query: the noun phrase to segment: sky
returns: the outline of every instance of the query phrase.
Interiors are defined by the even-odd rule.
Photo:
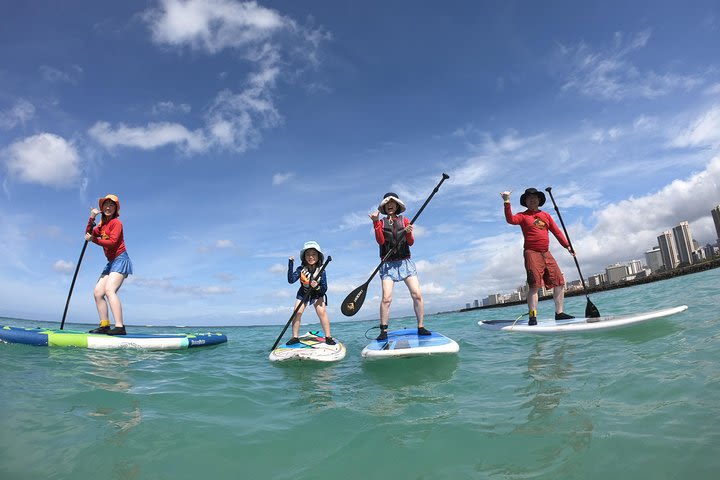
[[[321,1],[154,0],[117,2],[32,0],[4,5],[0,29],[0,316],[59,322],[81,252],[89,211],[108,192],[119,195],[126,245],[135,269],[120,290],[127,325],[282,325],[289,320],[298,284],[287,284],[287,259],[312,239],[333,259],[327,268],[330,322],[377,319],[381,284],[376,276],[360,313],[348,320],[338,308],[349,291],[364,283],[380,261],[369,216],[387,191],[399,194],[412,218],[445,172],[449,176],[417,221],[413,249],[427,314],[458,309],[494,293],[509,293],[525,283],[520,228],[505,223],[500,192],[511,189],[513,211],[520,211],[519,197],[527,187],[551,188],[585,277],[603,272],[608,265],[643,258],[662,232],[686,220],[700,245],[717,240],[709,210],[720,203],[720,7],[716,1],[423,2],[392,0],[355,2]],[[66,322],[91,323],[98,321],[91,290],[106,261],[100,247],[90,243],[80,263]],[[579,279],[572,257],[551,237],[551,249],[569,281]],[[397,284],[391,310],[392,317],[411,315],[412,303],[405,286]],[[549,198],[543,208],[558,219]],[[317,322],[315,312],[307,311],[303,320]]]

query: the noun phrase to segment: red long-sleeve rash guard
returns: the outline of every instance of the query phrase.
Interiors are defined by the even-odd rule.
[[[545,252],[549,250],[549,238],[548,231],[552,232],[560,244],[565,248],[569,248],[569,243],[552,218],[548,213],[539,210],[534,212],[529,210],[513,215],[510,203],[504,203],[504,211],[507,223],[515,225],[520,225],[525,239],[524,248],[530,250],[541,252]]]
[[[89,233],[92,229],[92,242],[102,246],[107,260],[110,262],[126,251],[124,240],[122,224],[118,218],[113,218],[106,224],[102,224],[96,227],[92,228],[92,224],[95,218],[90,218],[88,224],[87,230]]]

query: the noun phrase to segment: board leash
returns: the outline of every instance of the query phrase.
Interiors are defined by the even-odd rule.
[[[529,311],[528,313],[522,314],[516,318],[512,325],[513,328],[521,318],[522,319],[525,316],[529,315]]]
[[[366,339],[370,340],[374,340],[375,338],[371,336],[372,337],[369,337],[367,336],[369,331],[376,329],[380,329],[380,326],[374,326],[369,328],[368,328],[364,334]],[[401,326],[400,329],[404,329],[406,328],[405,326]]]

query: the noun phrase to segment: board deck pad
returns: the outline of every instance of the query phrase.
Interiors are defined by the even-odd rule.
[[[190,333],[168,334],[153,334],[129,333],[125,335],[114,336],[103,334],[93,334],[87,332],[46,328],[31,328],[0,325],[0,342],[39,346],[60,347],[76,347],[94,349],[135,349],[158,350],[174,350],[216,345],[227,342],[227,336],[221,333]]]
[[[437,332],[432,331],[431,335],[417,335],[417,328],[388,331],[386,340],[373,340],[362,350],[361,355],[364,358],[380,358],[406,356],[412,356],[446,354],[455,353],[459,351],[459,345],[453,340]]]
[[[626,327],[651,320],[666,317],[687,310],[686,304],[674,307],[639,313],[601,316],[596,318],[577,318],[564,320],[544,319],[538,319],[538,324],[534,326],[528,326],[526,316],[518,320],[482,320],[478,322],[479,326],[484,329],[537,334],[552,334],[589,332],[601,330],[611,330]]]
[[[317,331],[305,333],[299,337],[299,343],[288,345],[282,344],[276,348],[270,353],[269,358],[272,361],[298,361],[305,360],[323,362],[329,362],[338,361],[344,358],[346,354],[346,348],[341,342],[336,339],[336,345],[327,345],[323,336]]]

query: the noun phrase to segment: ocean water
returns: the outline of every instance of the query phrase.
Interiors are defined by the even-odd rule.
[[[377,322],[334,323],[334,335],[347,344],[348,356],[337,364],[272,364],[266,355],[283,326],[222,328],[230,340],[226,345],[176,352],[98,351],[0,344],[0,479],[189,479],[193,478],[302,479],[485,479],[571,478],[584,479],[716,479],[720,473],[720,268],[664,281],[596,294],[590,297],[602,314],[630,313],[684,304],[690,309],[677,315],[613,332],[548,337],[479,330],[479,318],[514,318],[525,311],[520,307],[427,316],[426,325],[456,339],[462,348],[457,356],[366,361],[360,358],[366,331]],[[566,312],[583,314],[586,297],[573,297],[566,301]],[[49,326],[42,323],[0,319],[0,324]],[[391,320],[391,327],[413,326],[413,318]],[[552,313],[552,302],[540,302],[540,313]]]

